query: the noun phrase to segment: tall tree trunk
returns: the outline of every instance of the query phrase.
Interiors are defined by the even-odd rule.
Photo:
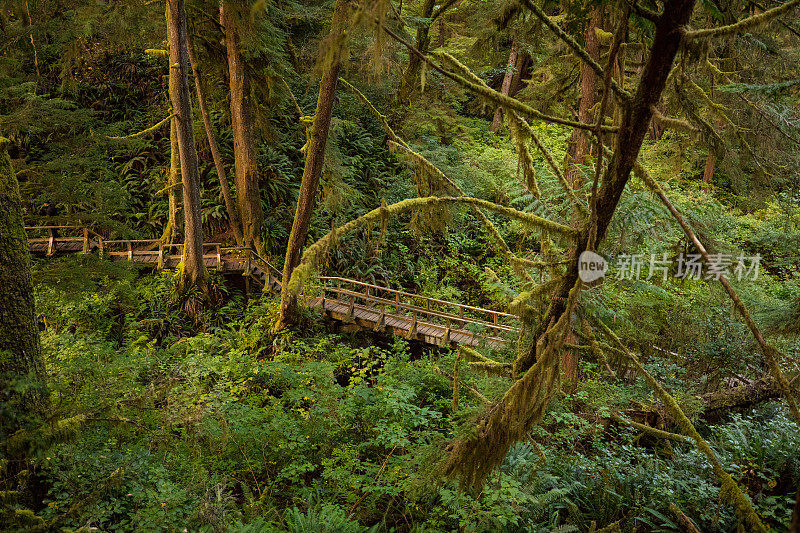
[[[281,297],[280,318],[277,327],[282,328],[296,321],[297,309],[297,300],[288,289],[288,283],[295,267],[299,264],[303,247],[306,240],[323,165],[333,106],[343,50],[345,45],[347,13],[347,0],[336,0],[332,22],[330,44],[331,50],[320,84],[317,104],[310,139],[307,147],[305,164],[296,211],[287,247],[282,277],[283,285]]]
[[[579,189],[582,184],[579,165],[585,165],[591,153],[592,140],[590,131],[579,129],[574,129],[568,147],[568,166],[566,174],[567,180],[572,184],[574,189]],[[596,103],[597,84],[598,78],[593,69],[584,62],[580,62],[580,98],[578,110],[578,121],[585,123],[593,123],[592,109]],[[599,62],[600,56],[600,42],[595,30],[603,26],[603,6],[597,6],[592,9],[589,23],[585,35],[585,46],[588,54],[594,61]]]
[[[672,0],[665,5],[663,14],[656,20],[656,30],[648,62],[644,69],[632,101],[625,111],[615,140],[614,153],[597,194],[596,205],[597,243],[601,242],[605,235],[639,152],[652,117],[652,107],[659,102],[675,57],[682,41],[683,28],[691,15],[695,0]],[[591,230],[587,224],[580,232],[567,270],[547,312],[538,329],[539,337],[546,329],[548,324],[557,322],[565,311],[568,296],[578,277],[580,254],[587,249]],[[515,362],[515,371],[522,374],[536,362],[537,342],[530,351]]]
[[[220,5],[220,21],[224,27],[228,64],[231,105],[231,122],[233,134],[235,161],[235,179],[244,246],[255,248],[257,252],[263,255],[264,251],[260,236],[263,224],[263,217],[256,160],[251,97],[249,79],[242,56],[241,43],[238,28],[238,18],[235,5],[229,2],[225,2]]]
[[[241,223],[236,204],[233,199],[221,155],[208,110],[205,96],[205,92],[198,62],[196,61],[191,34],[187,32],[187,45],[188,55],[192,70],[195,84],[196,93],[212,158],[216,169],[231,228],[238,246],[244,245]]]
[[[592,140],[590,131],[575,128],[568,145],[568,157],[566,173],[567,180],[575,190],[580,189],[583,184],[580,167],[588,162],[591,155]],[[578,121],[585,123],[592,123],[595,118],[592,113],[592,109],[596,104],[597,85],[598,77],[592,68],[584,62],[580,62],[580,99],[578,109]],[[602,28],[603,22],[603,5],[593,7],[585,34],[585,46],[588,54],[594,61],[599,62],[600,56],[600,43],[596,32],[596,28]],[[575,389],[578,379],[578,351],[571,349],[565,349],[562,354],[562,374],[571,391]],[[571,344],[575,344],[575,335],[570,329],[565,342]],[[571,222],[574,227],[579,223],[577,213],[573,213]]]
[[[34,309],[34,294],[31,280],[29,247],[22,217],[22,210],[17,181],[7,151],[9,141],[0,136],[0,206],[0,278],[0,406],[4,406],[3,415],[0,419],[0,442],[5,442],[8,436],[26,425],[46,408],[47,400],[44,365],[41,352],[38,326]]]
[[[704,169],[703,178],[703,190],[708,191],[710,190],[713,183],[713,177],[715,169],[716,161],[716,157],[713,150],[709,150],[706,161]]]
[[[176,115],[176,129],[182,184],[185,228],[183,254],[181,270],[181,290],[197,285],[204,289],[207,281],[207,274],[203,261],[203,239],[199,180],[188,79],[188,70],[187,29],[185,15],[184,0],[168,0],[168,25],[170,69],[175,71],[174,82],[170,84],[170,95],[173,111]]]
[[[403,80],[400,92],[400,100],[407,103],[411,95],[415,90],[420,82],[420,76],[422,65],[422,60],[418,55],[412,53],[409,59],[409,63],[405,74]],[[426,24],[422,24],[417,28],[416,37],[416,45],[417,49],[426,54],[430,45],[430,26]],[[421,17],[427,19],[433,15],[434,8],[436,4],[436,0],[424,0],[422,8]]]
[[[180,172],[179,153],[177,139],[177,117],[173,117],[170,121],[170,163],[169,172],[167,178],[166,193],[168,197],[168,219],[160,240],[165,244],[172,244],[181,226],[179,208],[178,191],[182,186],[180,178]],[[169,81],[169,86],[175,83],[173,71],[175,69],[170,68]]]
[[[502,94],[508,96],[514,76],[517,63],[518,53],[518,42],[515,38],[512,43],[507,66],[502,84],[501,91]],[[495,134],[498,132],[502,123],[503,111],[502,106],[497,106],[490,129]]]

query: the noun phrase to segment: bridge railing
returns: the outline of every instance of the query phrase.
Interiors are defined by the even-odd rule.
[[[359,307],[402,316],[410,318],[413,325],[419,322],[437,325],[442,329],[451,330],[469,330],[484,336],[503,338],[518,330],[518,316],[508,313],[456,303],[340,277],[320,276],[321,297],[335,300],[349,304],[352,309]]]
[[[64,251],[81,251],[87,254],[97,243],[102,241],[102,237],[91,229],[79,226],[61,225],[45,225],[41,226],[29,226],[25,227],[31,249],[37,252],[46,252],[49,256],[59,250],[59,244]]]

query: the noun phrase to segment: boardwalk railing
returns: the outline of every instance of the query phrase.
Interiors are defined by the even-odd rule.
[[[320,297],[317,304],[324,310],[330,307],[340,315],[344,312],[346,321],[354,321],[363,317],[375,329],[381,330],[388,326],[396,326],[405,330],[405,336],[412,338],[434,339],[433,343],[442,345],[469,340],[468,344],[477,344],[477,338],[488,339],[491,345],[505,344],[509,335],[518,331],[518,317],[513,314],[456,303],[340,277],[320,276]],[[326,303],[331,301],[335,304],[326,307]],[[346,305],[346,312],[341,308]]]
[[[48,226],[29,226],[25,228],[29,235],[29,244],[33,252],[44,252],[48,255],[52,255],[58,251],[89,253],[98,242],[102,242],[102,236],[87,228],[75,226],[52,225]]]
[[[322,312],[338,320],[357,323],[363,327],[380,331],[389,329],[408,338],[443,346],[461,343],[476,346],[486,343],[495,347],[505,345],[513,334],[518,331],[518,316],[511,314],[447,301],[345,278],[324,276],[320,279],[320,297],[305,297],[307,305],[320,308]],[[158,269],[177,267],[182,260],[183,244],[164,244],[155,239],[135,240],[106,239],[99,234],[86,228],[73,226],[28,226],[30,252],[51,255],[58,253],[88,253],[97,250],[101,256],[113,261],[125,261],[150,265]],[[203,243],[203,261],[206,266],[216,268],[220,271],[242,273],[248,285],[250,277],[254,277],[267,289],[280,292],[282,271],[248,248],[226,247],[219,243]]]

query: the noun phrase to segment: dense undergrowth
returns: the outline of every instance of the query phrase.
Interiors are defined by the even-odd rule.
[[[172,274],[141,272],[86,256],[37,265],[37,299],[52,402],[51,420],[62,420],[60,438],[34,446],[34,490],[40,490],[44,508],[33,511],[72,530],[87,526],[116,531],[172,530],[245,531],[556,531],[583,531],[617,522],[627,531],[674,531],[680,527],[669,507],[674,503],[704,531],[735,531],[737,522],[730,508],[721,503],[713,475],[697,451],[682,443],[669,445],[609,422],[610,410],[655,402],[643,382],[609,382],[595,363],[582,363],[582,379],[575,393],[558,396],[531,442],[516,446],[480,494],[461,491],[455,483],[441,480],[435,469],[443,447],[483,407],[466,388],[474,386],[490,398],[498,398],[506,387],[500,378],[470,371],[462,361],[460,403],[453,411],[451,382],[436,370],[452,371],[456,357],[451,351],[423,348],[398,338],[376,338],[367,333],[336,334],[314,314],[306,315],[306,327],[273,337],[269,333],[277,303],[268,295],[245,298],[229,281],[214,279],[227,298],[221,308],[201,310],[191,319],[172,290]],[[795,487],[800,479],[800,432],[777,404],[768,404],[702,429],[731,473],[746,489],[764,519],[779,531],[789,521]],[[652,356],[649,366],[678,394],[694,385],[679,367]]]

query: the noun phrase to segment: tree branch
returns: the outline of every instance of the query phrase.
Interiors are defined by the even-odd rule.
[[[780,6],[746,18],[741,20],[736,23],[719,27],[685,32],[685,39],[690,40],[694,40],[724,36],[747,31],[768,23],[783,14],[800,5],[800,0],[790,0]]]

